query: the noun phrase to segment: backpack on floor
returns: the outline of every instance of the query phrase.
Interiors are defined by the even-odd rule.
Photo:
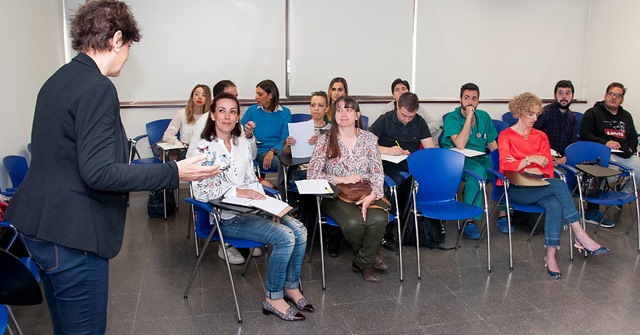
[[[163,190],[159,190],[150,192],[148,203],[148,213],[149,217],[154,218],[164,218],[164,207]],[[174,213],[176,205],[174,196],[172,190],[166,189],[166,206],[167,204],[166,212],[167,216],[168,216]]]
[[[409,245],[414,246],[416,243],[416,237],[414,220],[414,216],[411,211],[412,203],[412,193],[414,181],[414,176],[410,176],[396,187],[401,226],[403,232],[402,245]],[[420,239],[420,246],[431,248],[446,249],[439,245],[444,242],[445,236],[445,230],[440,220],[433,220],[418,214],[418,235]]]

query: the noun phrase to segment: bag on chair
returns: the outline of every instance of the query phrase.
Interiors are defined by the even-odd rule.
[[[582,196],[597,197],[600,195],[600,179],[593,175],[583,172],[582,180],[581,184],[582,192]],[[587,165],[591,165],[600,166],[599,161],[585,161],[580,164]]]
[[[337,187],[339,190],[339,198],[346,202],[356,202],[369,195],[372,191],[371,185],[368,181],[364,180],[353,184],[338,184]]]
[[[163,190],[159,190],[150,192],[148,203],[148,213],[149,217],[154,218],[164,218],[164,207]],[[166,190],[166,212],[167,216],[173,214],[176,206],[175,199],[172,190]]]

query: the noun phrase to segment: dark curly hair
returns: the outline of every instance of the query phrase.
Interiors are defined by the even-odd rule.
[[[80,52],[86,52],[90,50],[103,51],[110,51],[112,47],[109,43],[109,41],[117,31],[121,31],[124,44],[131,42],[140,42],[141,36],[138,25],[128,5],[121,1],[113,0],[89,0],[78,8],[70,23],[70,35],[73,49]]]

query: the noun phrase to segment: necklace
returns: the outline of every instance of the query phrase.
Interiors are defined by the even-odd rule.
[[[526,132],[526,130],[522,130],[522,126],[520,130],[520,131],[522,134],[525,140],[528,140],[528,135],[530,131],[529,129],[529,132]]]

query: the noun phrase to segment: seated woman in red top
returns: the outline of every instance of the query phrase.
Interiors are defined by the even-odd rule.
[[[541,100],[533,94],[528,92],[517,96],[509,102],[509,108],[514,117],[519,119],[516,124],[502,132],[498,140],[498,147],[500,159],[500,171],[519,171],[544,176],[550,184],[546,186],[527,187],[510,184],[508,191],[510,199],[516,202],[524,204],[536,204],[544,208],[546,212],[545,225],[545,240],[546,254],[544,261],[550,276],[560,280],[561,272],[555,258],[556,252],[560,244],[560,236],[562,225],[569,225],[575,234],[575,247],[592,255],[606,254],[609,250],[592,240],[579,223],[580,215],[575,207],[573,200],[565,183],[558,179],[553,178],[553,163],[550,153],[550,146],[548,138],[545,133],[532,127],[541,111]]]

